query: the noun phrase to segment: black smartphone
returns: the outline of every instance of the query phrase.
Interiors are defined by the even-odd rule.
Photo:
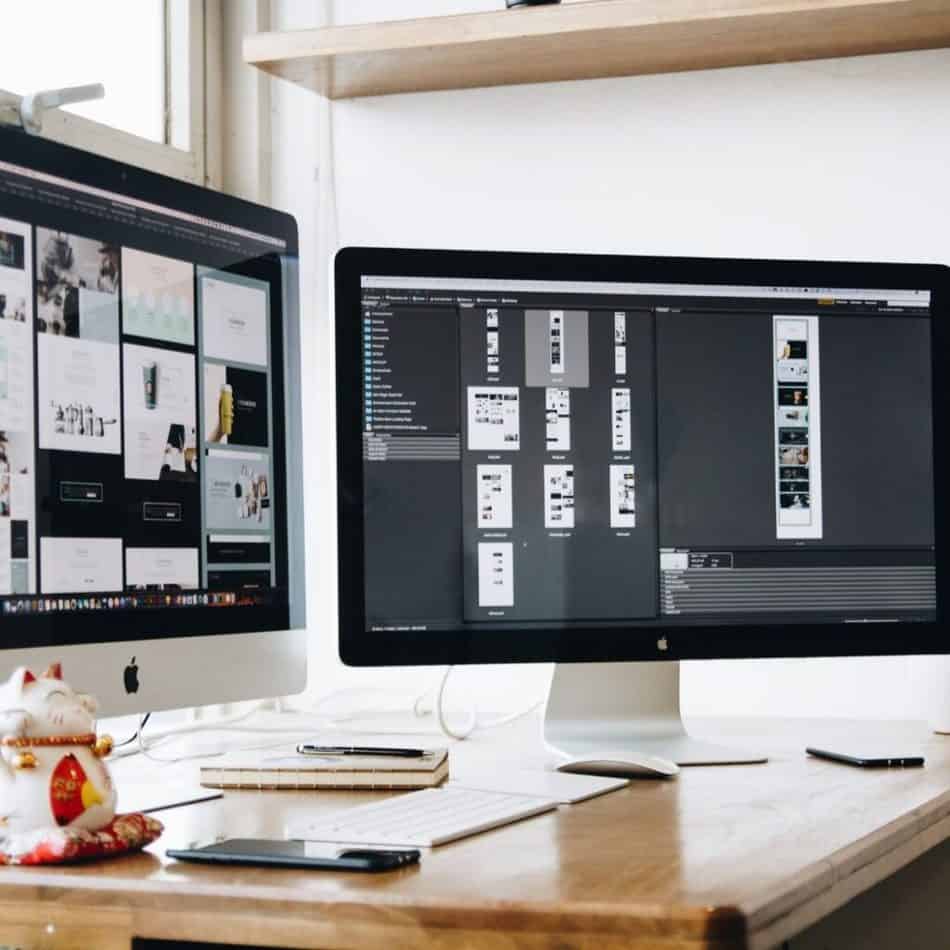
[[[392,870],[418,863],[421,853],[417,850],[389,850],[342,846],[329,843],[256,839],[229,839],[194,849],[167,849],[166,856],[180,860],[204,863],[251,865],[277,867],[322,869],[375,872]]]
[[[852,753],[809,747],[805,751],[810,755],[864,768],[913,767],[921,767],[926,763],[923,755],[908,755],[892,754],[896,749],[884,754],[884,750],[865,751],[858,753],[855,749]]]

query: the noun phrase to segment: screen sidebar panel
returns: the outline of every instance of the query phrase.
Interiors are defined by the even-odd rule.
[[[394,300],[369,297],[364,301],[362,324],[363,429],[366,602],[367,623],[401,627],[417,624],[456,626],[462,601],[462,584],[457,558],[461,543],[459,515],[461,500],[458,472],[460,436],[458,329],[458,308],[428,295],[396,295]]]

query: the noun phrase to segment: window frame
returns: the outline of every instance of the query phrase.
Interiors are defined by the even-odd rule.
[[[208,90],[206,48],[217,28],[217,18],[213,14],[219,0],[164,0],[164,61],[165,65],[164,128],[165,142],[156,142],[59,109],[48,110],[43,117],[42,137],[192,183],[204,185],[217,176],[209,172],[206,126]],[[19,122],[20,96],[0,89],[0,122]],[[187,142],[188,148],[176,147],[175,142]]]

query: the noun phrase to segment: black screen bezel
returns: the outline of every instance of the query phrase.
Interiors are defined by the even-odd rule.
[[[287,498],[287,470],[286,433],[278,432],[284,413],[286,378],[284,358],[285,336],[283,325],[280,333],[272,332],[274,419],[274,483],[275,497],[285,497],[284,518],[275,519],[275,545],[278,585],[285,601],[276,604],[217,607],[196,606],[11,615],[3,616],[4,649],[106,643],[123,641],[278,631],[290,628],[288,522],[291,507]],[[281,256],[298,257],[298,235],[296,221],[291,215],[140,168],[34,136],[14,128],[0,128],[0,158],[12,164],[283,240],[287,246]],[[283,309],[283,300],[275,298],[272,282],[272,329],[277,308]]]
[[[470,251],[421,250],[348,247],[338,252],[335,264],[335,314],[337,414],[339,650],[342,661],[349,666],[451,665],[536,662],[589,662],[839,656],[939,654],[950,652],[942,630],[946,611],[942,596],[950,512],[941,492],[934,491],[937,621],[899,624],[899,634],[892,622],[849,627],[843,637],[843,624],[708,626],[641,625],[624,628],[581,627],[536,630],[501,626],[491,631],[408,631],[391,634],[367,632],[364,593],[361,278],[365,276],[667,283],[726,285],[908,289],[931,290],[934,463],[935,486],[941,485],[948,455],[939,436],[947,419],[945,356],[950,342],[950,268],[941,265],[881,263],[783,261]]]

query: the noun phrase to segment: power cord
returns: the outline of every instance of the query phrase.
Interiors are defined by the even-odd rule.
[[[442,675],[436,693],[434,710],[441,733],[448,738],[461,741],[467,739],[476,731],[489,730],[513,723],[531,714],[543,705],[544,699],[538,700],[525,709],[490,720],[480,720],[476,704],[472,703],[465,724],[460,728],[450,725],[447,718],[445,706],[445,695],[449,679],[454,667],[449,665]],[[426,694],[414,704],[414,711],[417,716],[429,715],[429,711],[420,705]]]
[[[467,720],[464,726],[460,730],[449,725],[446,713],[444,699],[447,686],[453,667],[449,666],[445,671],[438,686],[435,705],[435,711],[441,732],[450,739],[464,740],[471,736],[478,727],[478,716],[477,709],[474,703],[471,704]]]
[[[136,730],[131,737],[120,742],[114,744],[113,750],[124,748],[136,742],[152,714],[151,712],[145,713]]]
[[[544,703],[542,698],[521,710],[488,720],[481,719],[474,703],[470,705],[466,719],[461,726],[449,723],[445,698],[453,667],[449,665],[441,675],[437,687],[427,689],[413,697],[410,709],[417,720],[435,716],[437,728],[385,727],[369,724],[364,728],[355,725],[360,718],[384,715],[398,711],[381,704],[374,706],[358,706],[357,711],[336,715],[321,711],[328,704],[345,696],[351,696],[366,692],[366,688],[350,688],[336,691],[317,701],[310,709],[291,708],[283,699],[276,700],[276,709],[281,716],[314,716],[320,721],[318,727],[328,729],[339,728],[349,733],[386,734],[440,734],[451,740],[463,741],[477,732],[502,727],[524,718],[537,710]],[[298,730],[287,724],[264,726],[250,726],[244,724],[247,719],[274,702],[270,700],[257,703],[243,712],[214,719],[174,725],[153,730],[146,739],[145,727],[153,714],[145,713],[134,735],[114,745],[113,756],[117,758],[137,754],[156,762],[168,764],[223,755],[225,750],[190,753],[167,758],[155,754],[154,749],[169,740],[199,732],[230,732],[289,735],[312,733],[315,724],[312,720]],[[434,700],[431,707],[426,703],[434,693]],[[378,695],[381,690],[368,690]],[[401,696],[403,703],[406,697],[404,692]],[[401,701],[398,707],[405,709]]]
[[[183,735],[201,732],[233,732],[289,736],[297,733],[309,735],[313,730],[313,722],[308,722],[295,729],[289,724],[262,726],[244,725],[244,721],[268,706],[265,700],[240,713],[215,719],[175,725],[155,730],[146,738],[144,727],[152,713],[146,714],[135,734],[114,747],[113,756],[119,758],[129,755],[140,754],[153,761],[168,764],[175,764],[183,761],[216,757],[225,754],[226,750],[191,753],[165,758],[154,754],[153,749],[166,741],[178,738]]]
[[[366,692],[361,688],[347,688],[327,695],[308,708],[295,708],[282,698],[263,701],[240,713],[215,719],[172,725],[151,731],[146,739],[144,728],[153,713],[146,713],[132,736],[114,745],[112,756],[116,759],[139,754],[156,761],[173,763],[190,759],[214,757],[224,752],[205,752],[168,759],[159,758],[151,750],[168,740],[192,733],[217,731],[287,735],[297,732],[310,734],[315,728],[326,729],[340,728],[348,732],[361,732],[404,734],[412,729],[389,729],[377,727],[361,730],[351,724],[363,716],[384,715],[405,709],[407,697],[404,691],[396,708],[379,705],[368,707],[357,703],[358,711],[338,714],[322,711],[326,705],[342,697]],[[298,730],[287,724],[267,726],[253,726],[241,725],[244,721],[272,704],[280,716],[314,717]],[[429,691],[411,698],[411,705],[414,710]]]

